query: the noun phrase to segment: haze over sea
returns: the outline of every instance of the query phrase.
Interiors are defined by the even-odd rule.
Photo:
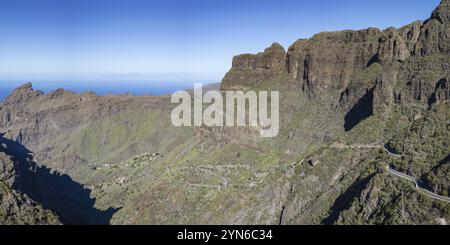
[[[88,81],[64,81],[60,82],[52,81],[31,81],[35,90],[41,90],[46,93],[61,88],[78,93],[91,91],[96,93],[97,95],[120,94],[125,94],[127,93],[139,96],[146,95],[156,95],[170,94],[177,91],[192,89],[194,82],[200,82],[202,81],[182,82],[136,82],[114,81],[103,82],[95,81]],[[0,101],[3,101],[14,89],[29,81],[0,81]],[[208,84],[212,82],[203,82],[203,85]]]

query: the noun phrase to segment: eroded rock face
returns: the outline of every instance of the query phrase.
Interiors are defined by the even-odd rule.
[[[20,105],[34,99],[35,98],[42,95],[44,93],[41,91],[33,90],[32,85],[31,83],[27,83],[15,89],[10,96],[7,97],[4,103],[4,105]]]
[[[359,70],[363,69],[376,59],[375,55],[378,48],[377,40],[382,33],[376,29],[369,29],[360,31],[346,31],[331,33],[323,33],[315,35],[311,40],[300,40],[293,44],[289,49],[288,61],[290,74],[294,82],[301,84],[302,89],[311,99],[326,93],[332,93],[347,88],[355,74]]]
[[[263,82],[268,81],[286,72],[286,52],[280,44],[274,43],[268,48],[264,50],[264,52],[254,55],[250,54],[245,54],[234,57],[231,71],[226,74],[221,85],[221,89],[226,90],[236,89],[247,86],[257,85]]]
[[[435,52],[446,52],[450,51],[450,44],[448,41],[450,34],[450,0],[442,0],[441,4],[436,8],[432,14],[431,18],[429,19],[422,25],[419,39],[415,47],[414,53],[417,55],[421,55],[423,56],[431,54]]]
[[[440,5],[434,10],[432,14],[432,18],[435,19],[444,24],[449,24],[450,22],[450,1],[448,0],[442,0]]]
[[[423,21],[416,21],[399,29],[399,33],[405,42],[406,42],[408,50],[412,53],[414,51],[414,47],[416,43],[417,43],[421,33],[421,28],[423,24]]]
[[[407,59],[410,55],[406,42],[403,38],[399,33],[397,29],[393,28],[388,28],[390,29],[385,30],[379,40],[379,46],[377,54],[380,62],[384,62],[389,63],[395,61],[403,61]]]
[[[336,101],[344,111],[351,111],[368,92],[373,90],[373,99],[370,105],[375,113],[382,113],[395,103],[417,103],[425,105],[430,101],[448,99],[448,89],[447,80],[449,68],[450,34],[450,0],[443,0],[426,22],[417,21],[399,29],[391,28],[381,31],[374,28],[357,31],[350,31],[328,32],[318,34],[309,39],[301,39],[292,44],[283,58],[283,48],[278,45],[273,45],[262,53],[255,55],[241,55],[234,58],[233,67],[227,74],[222,84],[222,90],[228,90],[253,87],[258,88],[263,82],[283,80],[281,82],[289,84],[296,84],[308,98],[313,99],[323,96],[330,98],[331,105]]]

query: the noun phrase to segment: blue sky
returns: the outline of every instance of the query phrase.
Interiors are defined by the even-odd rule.
[[[105,81],[109,80],[170,82],[175,81],[219,81],[230,67],[232,58],[235,54],[259,52],[275,41],[287,47],[297,39],[309,37],[317,32],[347,29],[360,29],[370,27],[386,28],[390,26],[399,27],[418,19],[427,19],[440,0],[318,0],[314,1],[270,0],[0,0],[0,81],[12,80]]]

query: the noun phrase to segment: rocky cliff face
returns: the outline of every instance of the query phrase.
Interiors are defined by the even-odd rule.
[[[237,89],[243,88],[268,81],[286,72],[286,52],[282,46],[277,43],[276,42],[262,52],[255,55],[249,54],[245,54],[234,57],[231,71],[226,74],[222,82],[221,87],[223,89]]]
[[[331,32],[317,34],[310,39],[300,39],[290,46],[286,54],[280,45],[274,44],[263,52],[255,55],[244,55],[236,56],[233,60],[233,67],[223,80],[222,89],[227,90],[244,87],[257,87],[264,82],[279,79],[288,84],[297,84],[302,93],[306,94],[311,100],[321,97],[333,95],[331,102],[338,101],[341,108],[348,112],[366,97],[370,97],[367,106],[373,108],[375,112],[382,113],[393,104],[412,103],[425,104],[430,101],[434,101],[437,93],[440,100],[448,97],[449,58],[448,54],[450,50],[449,41],[450,32],[449,11],[449,0],[443,0],[426,22],[415,22],[399,29],[391,28],[382,31],[371,27],[367,30]]]
[[[442,0],[441,4],[434,10],[432,14],[432,18],[437,20],[441,23],[450,23],[450,1],[446,0]]]

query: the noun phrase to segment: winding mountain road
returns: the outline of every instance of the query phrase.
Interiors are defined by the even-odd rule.
[[[425,187],[420,179],[414,177],[395,170],[391,166],[387,165],[386,168],[389,173],[395,176],[409,181],[414,183],[417,190],[421,193],[433,199],[446,202],[450,202],[450,197],[441,196],[429,190]],[[347,145],[336,143],[330,147],[340,149],[355,148],[382,148],[390,156],[396,158],[402,158],[403,154],[393,151],[393,149],[389,148],[387,144],[383,144],[380,140],[380,144],[365,145],[359,144],[361,145]]]
[[[384,151],[385,151],[391,156],[396,158],[400,158],[404,155],[403,154],[395,153],[390,150],[387,145],[388,144],[384,144],[383,147]]]
[[[425,188],[421,180],[412,176],[410,176],[401,172],[397,171],[390,166],[389,165],[385,167],[389,173],[403,179],[413,182],[419,192],[433,199],[446,202],[450,202],[450,197],[442,196],[439,195]],[[384,149],[390,156],[398,158],[404,156],[401,154],[399,154],[391,151],[387,146],[388,145],[384,145]]]
[[[411,176],[405,174],[395,170],[388,165],[386,168],[389,173],[396,176],[414,183],[417,190],[423,194],[433,199],[442,201],[446,202],[450,202],[450,197],[442,196],[436,194],[423,187],[421,180]]]
[[[439,195],[425,188],[421,180],[412,176],[410,176],[401,172],[397,171],[390,166],[389,165],[385,167],[389,173],[400,178],[410,181],[414,183],[417,190],[423,194],[433,199],[442,201],[446,202],[450,202],[450,197],[442,196]],[[388,148],[386,144],[385,144],[383,148],[390,156],[394,157],[399,158],[403,156],[403,154],[399,154],[391,151],[392,150]]]

